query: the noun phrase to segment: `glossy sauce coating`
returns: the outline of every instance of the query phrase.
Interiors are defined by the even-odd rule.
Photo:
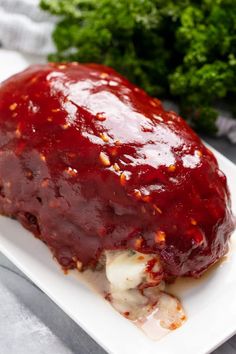
[[[175,112],[165,112],[159,100],[152,98],[111,69],[100,65],[71,63],[67,64],[51,64],[34,66],[4,82],[0,87],[0,212],[16,218],[48,245],[63,268],[83,267],[96,264],[104,250],[123,249],[135,249],[144,253],[156,253],[160,255],[166,277],[186,275],[198,276],[210,265],[217,261],[227,250],[228,241],[233,228],[229,195],[225,177],[219,169],[215,158],[186,123]]]

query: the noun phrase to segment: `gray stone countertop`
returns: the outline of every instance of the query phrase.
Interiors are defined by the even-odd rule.
[[[104,350],[95,343],[89,336],[22,273],[4,256],[0,253],[0,354],[59,354],[105,354]],[[204,137],[204,139],[236,164],[236,145],[231,145],[228,141],[221,139],[208,138]],[[234,336],[214,352],[214,354],[236,354],[236,336]]]

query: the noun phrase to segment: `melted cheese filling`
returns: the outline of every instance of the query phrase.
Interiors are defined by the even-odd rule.
[[[106,251],[106,276],[109,282],[109,299],[114,308],[126,317],[133,321],[139,327],[150,337],[154,339],[158,339],[168,332],[181,326],[186,318],[181,304],[177,298],[164,292],[165,286],[164,282],[162,281],[163,273],[161,264],[157,255],[148,255],[133,251]]]
[[[106,254],[106,276],[110,283],[112,288],[121,291],[125,290],[134,289],[141,286],[146,287],[159,280],[162,276],[162,269],[157,257],[152,255],[142,254],[138,252],[130,251],[107,251]],[[149,272],[148,266],[150,269],[152,265],[152,270],[151,268]]]

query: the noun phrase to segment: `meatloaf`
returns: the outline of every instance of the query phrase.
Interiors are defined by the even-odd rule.
[[[178,114],[164,110],[160,101],[151,97],[110,68],[101,65],[91,64],[82,65],[77,63],[63,64],[50,63],[45,65],[35,65],[3,82],[0,87],[0,213],[16,219],[49,247],[53,254],[64,269],[94,267],[106,250],[133,250],[146,254],[158,254],[166,278],[186,275],[197,277],[226,253],[233,226],[229,193],[225,176],[219,169],[216,159],[212,153]]]

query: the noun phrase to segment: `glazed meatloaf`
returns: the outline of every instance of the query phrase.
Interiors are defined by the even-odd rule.
[[[219,169],[216,159],[182,118],[175,113],[165,111],[158,99],[154,99],[111,69],[100,65],[91,64],[81,65],[76,63],[52,64],[36,65],[2,83],[0,87],[0,213],[15,218],[46,244],[64,269],[94,267],[106,250],[133,250],[145,254],[157,254],[163,268],[164,278],[188,275],[197,277],[226,253],[229,239],[233,227],[229,193],[225,176]]]

